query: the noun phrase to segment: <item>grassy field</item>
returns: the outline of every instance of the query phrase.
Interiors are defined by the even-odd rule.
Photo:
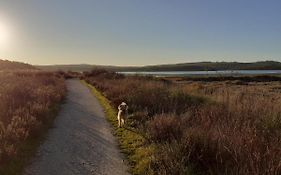
[[[58,75],[54,73],[27,71],[15,71],[11,72],[0,72],[0,107],[1,111],[0,116],[0,174],[11,175],[17,175],[21,172],[31,156],[35,153],[36,149],[53,120],[59,108],[59,106],[63,99],[66,91],[64,80]]]
[[[129,134],[131,130],[144,139],[138,145],[131,150],[125,146],[122,150],[127,154],[132,167],[133,174],[258,174],[281,174],[281,132],[280,81],[241,84],[234,81],[228,81],[208,83],[201,81],[188,81],[177,83],[167,80],[157,79],[150,77],[127,77],[110,72],[98,70],[84,74],[84,79],[99,91],[110,101],[106,101],[107,106],[111,105],[115,109],[123,100],[129,104],[129,121],[126,129],[116,130],[116,134],[119,138],[121,147],[130,138]],[[116,111],[111,110],[112,123],[116,126]],[[144,159],[131,159],[145,154]]]

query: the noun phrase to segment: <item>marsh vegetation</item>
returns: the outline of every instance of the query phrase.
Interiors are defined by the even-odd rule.
[[[38,140],[42,135],[45,130],[49,127],[62,100],[66,92],[64,81],[59,74],[36,71],[13,71],[11,72],[1,72],[0,75],[0,151],[0,174],[17,174],[23,167],[26,162],[25,159],[29,158],[28,154],[35,151]]]
[[[281,174],[281,111],[280,106],[281,102],[280,81],[276,81],[264,83],[240,83],[228,81],[208,83],[200,81],[189,81],[178,83],[164,79],[156,79],[152,77],[126,76],[101,70],[97,70],[84,74],[84,79],[102,92],[105,97],[109,99],[114,107],[125,100],[129,105],[129,121],[126,127],[145,137],[145,141],[140,146],[144,148],[152,148],[143,161],[130,161],[133,167],[143,168],[133,173],[138,174],[185,174],[189,173],[200,174]],[[131,151],[129,157],[137,157],[140,151]]]

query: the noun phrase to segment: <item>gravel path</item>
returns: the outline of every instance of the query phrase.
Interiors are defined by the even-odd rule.
[[[107,175],[123,175],[127,174],[127,168],[123,161],[123,155],[118,151],[117,143],[111,132],[110,126],[105,119],[103,110],[96,98],[91,93],[88,88],[81,84],[79,80],[68,80],[67,82],[68,92],[67,99],[54,123],[54,127],[50,129],[46,140],[40,147],[36,156],[31,163],[25,170],[24,175]]]

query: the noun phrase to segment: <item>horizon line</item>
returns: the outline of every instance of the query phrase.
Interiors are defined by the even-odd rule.
[[[207,61],[189,62],[185,62],[167,63],[152,64],[142,65],[113,65],[99,64],[83,63],[79,63],[61,64],[35,64],[25,63],[35,66],[73,66],[78,65],[95,66],[99,66],[116,67],[142,67],[157,66],[174,65],[183,64],[187,64],[204,63],[241,63],[245,64],[250,63],[269,62],[274,62],[281,63],[281,61],[271,60],[264,60],[262,61],[251,61],[253,62],[245,61]]]

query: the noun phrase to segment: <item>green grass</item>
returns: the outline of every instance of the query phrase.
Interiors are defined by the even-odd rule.
[[[135,175],[148,174],[155,174],[151,171],[150,166],[151,161],[153,158],[152,154],[155,150],[155,146],[146,144],[146,139],[132,127],[127,126],[124,128],[118,128],[117,117],[117,112],[115,108],[114,109],[109,100],[100,92],[93,86],[87,83],[83,80],[80,81],[87,86],[99,101],[103,108],[106,115],[106,119],[111,123],[113,129],[113,133],[118,139],[120,150],[125,154],[130,166],[130,173]]]
[[[18,154],[13,158],[9,160],[4,164],[0,165],[0,175],[17,175],[22,174],[24,169],[28,164],[33,156],[35,155],[38,148],[42,142],[43,141],[44,141],[47,134],[48,129],[52,126],[54,120],[60,108],[60,104],[56,104],[51,108],[49,112],[48,117],[49,120],[44,124],[39,132],[38,137],[34,137],[34,138],[30,137],[23,143],[18,147]]]

